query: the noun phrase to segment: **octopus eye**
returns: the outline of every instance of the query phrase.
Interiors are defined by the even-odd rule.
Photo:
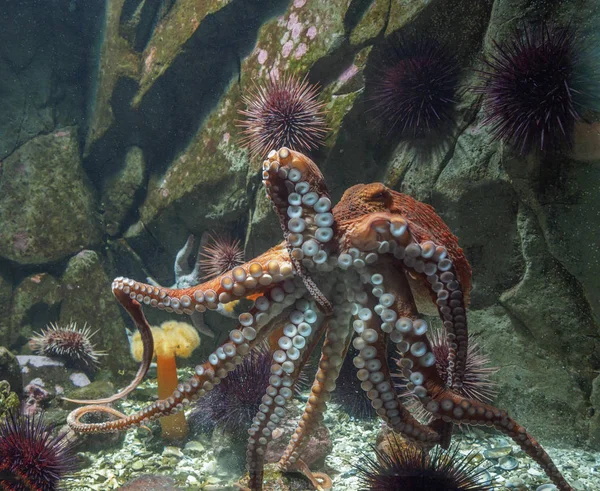
[[[387,191],[383,190],[372,195],[372,199],[378,201],[385,201],[388,196],[388,195]]]

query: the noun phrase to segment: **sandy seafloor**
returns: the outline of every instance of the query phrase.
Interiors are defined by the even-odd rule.
[[[167,447],[153,450],[144,443],[144,430],[127,431],[122,447],[94,453],[81,451],[80,456],[88,463],[85,467],[63,482],[63,489],[82,491],[87,490],[112,490],[139,476],[150,474],[169,476],[175,480],[179,488],[188,490],[221,491],[237,490],[233,485],[241,476],[229,474],[227,469],[220,468],[212,453],[209,435],[199,435],[188,441],[185,448]],[[514,444],[502,435],[472,427],[457,432],[453,441],[463,456],[476,451],[476,458],[489,474],[494,490],[536,491],[539,487],[549,482],[542,470]],[[333,478],[333,491],[357,491],[362,489],[355,464],[371,451],[370,445],[375,443],[382,424],[377,420],[359,420],[351,418],[338,406],[333,403],[329,404],[324,424],[329,428],[333,446],[331,454],[326,458],[324,471]],[[600,452],[588,452],[571,448],[559,448],[544,444],[545,449],[565,476],[577,491],[600,491]],[[128,415],[141,407],[142,403],[125,401],[121,405],[121,410]],[[153,381],[146,381],[141,387],[153,387]],[[305,405],[302,401],[293,401],[300,409]],[[541,491],[551,491],[553,487],[542,487]],[[501,466],[508,467],[517,466],[511,470],[504,470]],[[493,455],[508,457],[501,460]]]

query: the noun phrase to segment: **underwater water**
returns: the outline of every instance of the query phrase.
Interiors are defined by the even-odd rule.
[[[600,9],[597,1],[487,0],[23,0],[2,5],[0,32],[0,489],[19,490],[439,490],[600,491]]]

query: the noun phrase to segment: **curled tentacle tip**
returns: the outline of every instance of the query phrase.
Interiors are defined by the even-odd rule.
[[[332,489],[333,484],[331,478],[327,474],[319,472],[312,473],[314,480],[318,482],[318,486],[316,487],[317,491],[328,491]]]

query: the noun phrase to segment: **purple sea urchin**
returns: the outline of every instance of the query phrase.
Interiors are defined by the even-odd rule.
[[[247,428],[259,410],[259,406],[263,403],[263,397],[269,384],[269,380],[272,376],[271,369],[273,362],[272,354],[265,344],[261,344],[250,352],[236,368],[211,391],[197,401],[189,419],[190,424],[196,429],[205,430],[211,430],[218,426],[222,429],[245,438]],[[307,384],[305,374],[301,372],[299,378],[293,390],[297,392]]]
[[[57,357],[63,359],[70,366],[85,369],[94,369],[98,367],[99,361],[99,356],[103,356],[104,353],[96,350],[90,339],[96,334],[85,324],[80,330],[77,326],[76,322],[71,322],[64,327],[53,323],[30,339],[29,344],[30,349],[36,353],[45,355],[51,357]]]
[[[258,411],[271,376],[272,355],[264,345],[255,349],[225,378],[210,392],[196,402],[196,406],[189,419],[191,426],[211,431],[214,427],[219,426],[236,434],[245,434],[247,427]]]
[[[375,410],[371,404],[371,400],[367,397],[366,393],[361,387],[361,383],[357,376],[357,370],[352,361],[359,352],[352,346],[350,346],[348,354],[345,359],[336,382],[336,389],[331,393],[332,402],[339,404],[344,411],[350,416],[355,418],[362,419],[374,418],[377,416]]]
[[[483,352],[481,347],[469,333],[469,338],[465,368],[462,388],[458,391],[465,397],[488,403],[492,401],[496,394],[495,383],[489,378],[500,369],[496,367],[489,367],[489,359]],[[445,384],[447,381],[447,374],[449,345],[446,333],[438,327],[432,326],[429,331],[429,338],[436,361],[436,368]],[[431,421],[431,414],[424,409],[421,403],[415,398],[411,392],[406,392],[403,396],[408,399],[407,405],[413,414],[422,421]],[[409,382],[400,374],[394,374],[399,381],[399,387],[404,386]]]
[[[578,45],[576,31],[570,26],[562,28],[543,23],[536,27],[529,26],[522,30],[515,30],[510,39],[502,43],[493,42],[496,52],[484,61],[488,68],[481,72],[484,84],[475,90],[483,94],[485,115],[482,123],[489,126],[495,138],[509,142],[523,155],[536,148],[543,151],[563,145],[571,146],[573,129],[576,121],[580,119],[580,114],[574,101],[577,97],[577,84]]]
[[[0,489],[12,491],[52,491],[58,488],[59,481],[67,474],[75,470],[77,461],[74,453],[72,444],[66,437],[66,433],[53,435],[52,427],[45,424],[43,416],[34,417],[10,413],[0,423]]]
[[[370,99],[378,117],[391,124],[391,129],[396,129],[406,136],[418,136],[438,131],[447,124],[451,123],[460,70],[459,64],[455,57],[446,46],[430,39],[421,38],[410,40],[400,38],[392,47],[392,57],[378,74],[372,84]]]
[[[201,249],[199,262],[204,279],[208,279],[222,274],[243,263],[244,259],[244,254],[239,240],[230,238],[229,236],[216,234],[212,235],[209,234],[209,242]]]
[[[253,156],[266,156],[269,151],[283,147],[305,152],[316,148],[323,143],[327,130],[325,119],[324,104],[317,100],[318,86],[309,84],[306,77],[301,80],[293,75],[282,75],[279,79],[272,76],[262,85],[257,85],[241,98],[248,108],[238,112],[246,118],[238,122],[244,133],[241,143],[248,148]]]
[[[491,491],[492,485],[481,481],[485,470],[476,468],[472,461],[474,454],[463,456],[458,453],[458,448],[448,451],[444,451],[438,446],[429,453],[413,445],[406,445],[398,442],[396,437],[387,437],[393,442],[387,447],[390,451],[386,452],[379,449],[375,449],[376,458],[365,456],[364,464],[358,466],[359,475],[361,479],[361,489],[372,491],[388,491],[392,490],[413,491]]]

